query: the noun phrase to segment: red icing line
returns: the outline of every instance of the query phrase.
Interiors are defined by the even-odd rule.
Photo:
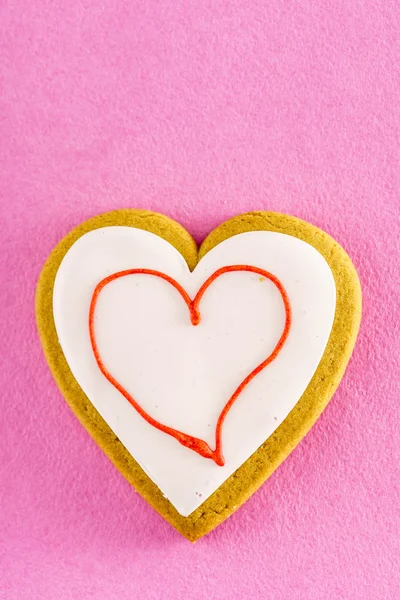
[[[151,425],[157,429],[173,437],[184,446],[196,452],[203,457],[212,459],[218,465],[222,467],[225,463],[222,451],[222,427],[229,410],[245,387],[265,368],[278,356],[288,336],[291,325],[291,310],[288,296],[280,280],[270,273],[257,267],[245,265],[233,265],[223,267],[214,272],[201,286],[193,300],[189,296],[182,286],[172,278],[161,272],[149,269],[132,269],[115,273],[105,278],[96,286],[91,301],[89,315],[89,329],[91,344],[98,367],[107,380],[124,396],[141,416]],[[122,277],[130,275],[142,274],[156,276],[170,283],[179,293],[185,302],[189,310],[192,325],[197,326],[201,319],[199,308],[200,301],[208,288],[218,277],[225,273],[245,271],[255,273],[269,280],[275,284],[281,295],[285,310],[285,325],[280,338],[271,354],[245,377],[224,406],[217,421],[216,430],[216,447],[213,451],[205,441],[172,428],[159,422],[149,415],[112,375],[105,366],[101,358],[96,341],[94,329],[94,316],[98,298],[100,293],[107,284]]]

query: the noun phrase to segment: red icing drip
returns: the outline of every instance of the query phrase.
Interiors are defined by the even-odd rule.
[[[107,380],[124,396],[141,416],[151,425],[157,429],[173,437],[184,446],[196,452],[203,457],[212,459],[218,465],[222,467],[225,463],[222,451],[222,426],[231,407],[245,387],[251,382],[253,378],[272,362],[279,354],[288,336],[291,325],[291,309],[287,294],[280,280],[270,273],[260,268],[246,265],[233,265],[223,267],[214,272],[201,286],[193,300],[189,296],[182,286],[172,278],[161,272],[149,269],[132,269],[115,273],[105,278],[96,286],[91,301],[89,315],[89,329],[91,344],[98,367]],[[217,421],[215,435],[216,447],[213,451],[206,442],[165,425],[159,422],[149,415],[113,376],[107,369],[101,359],[94,332],[94,317],[97,301],[100,293],[105,286],[111,282],[125,276],[130,275],[142,274],[156,276],[170,283],[179,293],[185,302],[189,310],[192,325],[196,326],[200,323],[201,317],[199,307],[200,302],[208,287],[220,276],[225,273],[240,271],[253,272],[273,282],[281,294],[285,310],[285,325],[280,338],[271,354],[245,377],[224,406]]]

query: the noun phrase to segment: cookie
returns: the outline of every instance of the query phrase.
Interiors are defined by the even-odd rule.
[[[40,275],[36,297],[37,325],[44,353],[57,385],[79,420],[126,479],[169,522],[191,542],[212,530],[248,499],[290,453],[318,418],[339,384],[354,346],[361,317],[361,291],[355,268],[345,251],[323,231],[294,217],[270,212],[255,212],[234,217],[213,230],[199,248],[184,228],[165,216],[147,211],[126,209],[95,216],[69,233],[52,252]]]

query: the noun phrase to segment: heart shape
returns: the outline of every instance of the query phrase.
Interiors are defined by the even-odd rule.
[[[125,447],[183,516],[188,516],[199,506],[270,436],[295,406],[318,365],[330,333],[335,309],[335,284],[327,263],[311,246],[295,238],[271,232],[253,232],[234,236],[210,251],[191,272],[177,251],[156,235],[133,228],[108,227],[83,235],[66,254],[58,270],[53,292],[53,311],[60,345],[76,380]],[[273,351],[285,328],[286,313],[279,288],[268,277],[261,286],[259,273],[240,272],[228,273],[213,282],[202,301],[204,319],[195,329],[182,312],[181,299],[170,282],[175,280],[193,296],[210,281],[210,274],[227,270],[227,265],[238,262],[241,257],[263,271],[272,272],[283,282],[291,300],[293,327],[282,351],[274,361],[247,385],[227,415],[224,430],[225,466],[208,461],[178,444],[131,406],[115,383],[120,382],[124,389],[134,391],[148,415],[157,413],[161,422],[172,428],[213,444],[205,424],[216,423],[226,401],[244,378]],[[87,325],[94,289],[102,290],[96,302],[96,344],[100,347],[103,362],[113,374],[114,382],[104,375],[93,350],[93,338]],[[133,269],[136,277],[115,277],[114,273]],[[162,278],[145,275],[145,269],[169,274]],[[227,364],[215,370],[221,354]],[[115,278],[112,285],[97,283]],[[165,372],[175,372],[175,377],[165,377]],[[200,348],[194,354],[193,344]],[[182,357],[182,348],[189,358]]]
[[[71,232],[54,250],[43,269],[37,288],[36,310],[39,333],[47,361],[64,396],[82,423],[121,472],[150,503],[175,527],[190,540],[195,540],[209,531],[232,513],[265,481],[308,431],[330,399],[342,376],[355,342],[361,314],[361,295],[357,275],[351,261],[341,247],[324,232],[296,218],[275,213],[252,213],[235,218],[223,224],[208,236],[199,251],[189,234],[179,225],[164,216],[145,211],[121,210],[90,219]],[[222,242],[246,232],[272,232],[303,241],[325,259],[333,276],[336,289],[336,310],[331,331],[324,343],[325,351],[320,352],[318,361],[297,390],[298,398],[285,405],[285,394],[279,400],[280,414],[265,435],[258,431],[240,453],[236,440],[242,436],[235,427],[239,418],[243,427],[251,428],[250,417],[260,406],[250,402],[257,390],[262,395],[263,386],[272,384],[268,378],[279,373],[293,346],[301,320],[295,298],[293,333],[276,361],[251,382],[251,387],[229,417],[229,425],[224,431],[224,441],[227,464],[222,467],[197,455],[161,432],[152,429],[132,408],[115,390],[115,397],[109,390],[111,386],[99,369],[91,351],[94,390],[81,378],[82,363],[88,362],[89,337],[70,354],[65,345],[65,332],[57,331],[53,314],[53,299],[60,268],[66,256],[91,232],[105,228],[112,230],[114,226],[152,232],[167,241],[179,251],[183,265],[194,269],[199,259],[205,270],[216,260],[212,248],[223,248]],[[204,482],[211,472],[214,488],[194,503],[190,492],[178,513],[175,507],[179,502],[179,497],[169,485],[174,476],[180,482],[185,464],[190,467],[185,477],[194,494],[198,481],[191,476],[203,468]],[[159,468],[155,476],[146,467],[142,447],[156,443],[161,449],[158,454]],[[310,352],[298,352],[299,360],[288,380],[299,377],[303,362],[313,350],[311,343]],[[93,288],[103,278],[98,276],[89,286],[86,309],[83,313],[86,320]],[[200,270],[190,286],[194,292],[207,277]],[[103,267],[110,274],[118,270],[107,264],[107,255]],[[178,265],[172,275],[178,282],[181,275]],[[242,405],[251,405],[250,416],[241,409]],[[253,264],[251,257],[244,256],[245,264]],[[132,424],[137,428],[134,440],[131,433]],[[113,421],[115,406],[120,418]],[[153,258],[162,262],[158,250]],[[169,462],[164,460],[167,453],[173,457]],[[292,301],[293,281],[288,295]],[[270,400],[263,395],[262,406]],[[163,487],[174,503],[166,498]],[[124,420],[131,423],[124,430]],[[311,280],[310,293],[315,296]],[[93,365],[101,379],[94,375]],[[133,412],[142,424],[136,423]],[[287,287],[286,276],[281,281]],[[107,405],[106,395],[112,397]],[[279,262],[279,256],[270,256]],[[131,445],[140,441],[140,447]],[[280,275],[272,268],[267,270]]]
[[[89,332],[92,348],[98,367],[107,380],[121,393],[142,417],[151,425],[157,429],[171,436],[184,446],[193,450],[203,457],[211,459],[219,466],[223,466],[225,462],[222,452],[222,427],[228,412],[245,387],[265,368],[278,356],[288,336],[291,323],[291,311],[289,299],[283,285],[274,275],[257,267],[246,265],[232,265],[222,267],[209,276],[197,292],[193,300],[176,280],[162,272],[149,269],[133,269],[117,272],[105,278],[96,286],[91,300],[89,314]],[[246,376],[230,397],[219,415],[215,431],[215,451],[205,441],[161,423],[147,413],[125,388],[118,381],[109,371],[102,360],[96,338],[94,325],[97,302],[101,291],[112,282],[126,276],[139,275],[149,275],[166,281],[176,289],[188,307],[192,326],[198,326],[201,319],[199,305],[204,294],[211,284],[223,274],[234,272],[249,272],[254,273],[274,283],[280,293],[285,309],[285,324],[282,334],[272,352]]]

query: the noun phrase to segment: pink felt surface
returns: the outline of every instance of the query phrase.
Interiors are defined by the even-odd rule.
[[[393,1],[334,0],[327,2],[270,1],[92,0],[47,1],[7,0],[0,4],[0,167],[1,173],[0,310],[0,600],[149,599],[394,599],[400,595],[399,424],[399,251],[400,3]],[[50,250],[69,229],[88,217],[116,207],[141,207],[162,211],[182,222],[200,240],[222,220],[245,210],[270,209],[295,214],[327,230],[349,251],[360,273],[364,294],[364,317],[358,345],[339,391],[313,430],[278,471],[236,515],[194,546],[179,536],[125,482],[77,422],[57,390],[43,358],[35,328],[33,302],[36,279]]]

